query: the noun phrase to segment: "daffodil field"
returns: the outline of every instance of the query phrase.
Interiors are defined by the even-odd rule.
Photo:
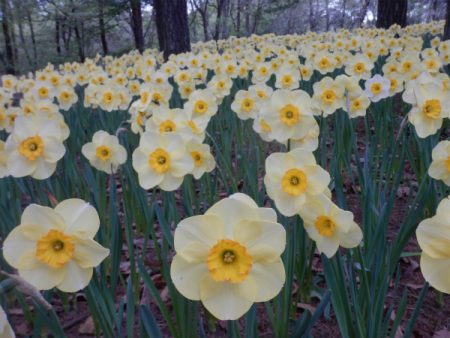
[[[81,63],[50,64],[44,69],[22,76],[2,75],[0,91],[0,337],[14,337],[13,328],[20,324],[30,336],[73,337],[73,328],[90,321],[93,335],[104,337],[311,337],[317,325],[336,325],[342,337],[412,337],[425,298],[433,289],[442,302],[447,302],[450,291],[450,135],[450,40],[442,42],[443,20],[403,28],[342,30],[332,32],[279,36],[271,34],[193,44],[191,53],[172,55],[166,63],[158,50],[133,51],[120,57],[98,56]],[[402,260],[408,257],[420,263],[421,285],[413,291],[404,286]]]

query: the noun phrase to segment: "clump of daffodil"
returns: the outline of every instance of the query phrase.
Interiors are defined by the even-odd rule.
[[[433,178],[438,180],[442,180],[446,185],[450,186],[450,141],[446,140],[438,143],[434,148],[432,152],[432,162],[428,170],[428,174]]]
[[[373,102],[377,102],[381,100],[390,96],[390,91],[391,81],[388,79],[378,74],[369,79],[365,83],[365,93],[369,99]]]
[[[254,129],[259,130],[259,127],[263,132],[267,132],[268,139],[274,139],[280,142],[285,142],[289,139],[297,139],[305,137],[311,129],[313,124],[317,124],[313,116],[313,110],[311,100],[308,94],[301,90],[290,91],[290,90],[281,89],[274,92],[267,104],[262,105],[259,117],[259,121],[263,124]]]
[[[299,213],[301,208],[309,198],[323,193],[327,190],[330,179],[329,173],[317,164],[314,156],[312,152],[301,148],[297,148],[286,153],[273,153],[267,157],[265,164],[266,173],[264,177],[264,181],[267,192],[270,198],[274,201],[277,208],[282,214],[289,217]]]
[[[284,251],[286,239],[285,229],[277,222],[275,210],[268,208],[259,208],[253,200],[245,194],[237,193],[216,203],[202,215],[187,218],[180,222],[175,230],[174,239],[176,254],[171,265],[171,277],[176,288],[185,297],[192,300],[200,300],[209,312],[220,320],[236,320],[247,312],[254,302],[265,302],[275,297],[284,285],[285,277],[285,270],[280,256]]]
[[[89,161],[91,165],[97,169],[110,174],[116,172],[119,166],[125,162],[127,158],[127,154],[126,150],[119,142],[117,136],[111,135],[105,131],[99,130],[93,136],[92,141],[83,145],[82,149],[82,153]]]
[[[169,133],[165,133],[161,134],[153,131],[146,131],[141,136],[139,146],[133,153],[132,158],[132,164],[138,175],[140,185],[145,189],[150,189],[157,186],[164,190],[169,191],[177,189],[181,184],[185,175],[191,172],[194,167],[194,161],[192,157],[188,152],[183,138],[179,134]]]
[[[65,148],[62,142],[62,135],[60,126],[57,120],[43,117],[31,116],[28,117],[22,116],[16,118],[13,131],[6,140],[5,147],[8,159],[8,173],[15,177],[19,177],[30,176],[37,179],[45,179],[51,176],[56,169],[57,163],[65,154]]]
[[[450,283],[449,272],[450,258],[450,198],[448,197],[442,200],[437,208],[436,215],[430,218],[423,220],[419,225],[416,231],[417,240],[422,251],[420,262],[421,271],[426,281],[437,290],[450,294]]]
[[[300,208],[300,215],[304,222],[304,226],[310,238],[315,241],[319,252],[323,253],[330,258],[335,254],[339,246],[346,248],[352,248],[357,246],[362,240],[362,232],[358,225],[354,222],[352,213],[341,209],[337,206],[325,194],[321,194],[307,199],[305,204]]]
[[[99,228],[100,223],[97,211],[88,203],[79,199],[67,199],[58,204],[54,209],[34,204],[29,205],[23,212],[20,224],[11,231],[6,238],[3,245],[3,254],[7,263],[18,270],[19,275],[26,281],[40,290],[47,290],[55,287],[65,292],[75,292],[87,286],[93,274],[93,268],[99,265],[109,254],[109,250],[97,243],[93,239]]]
[[[410,81],[407,85],[402,97],[405,102],[412,104],[412,108],[409,113],[409,121],[414,125],[416,132],[419,137],[424,138],[434,134],[440,129],[443,123],[443,118],[450,118],[450,101],[449,90],[444,89],[439,81],[428,73],[422,73],[417,79]]]

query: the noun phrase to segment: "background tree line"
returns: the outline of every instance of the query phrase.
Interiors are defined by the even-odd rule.
[[[0,37],[0,73],[20,73],[41,68],[48,62],[57,64],[68,61],[81,61],[98,53],[118,55],[135,48],[141,51],[147,48],[161,48],[167,57],[170,53],[189,50],[191,42],[225,39],[232,35],[240,37],[268,33],[282,34],[301,33],[308,31],[325,31],[364,26],[389,27],[393,22],[402,25],[445,19],[448,0],[233,0],[0,0],[0,11],[2,26]]]

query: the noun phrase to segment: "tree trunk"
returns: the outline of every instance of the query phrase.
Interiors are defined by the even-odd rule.
[[[34,64],[36,67],[38,58],[37,53],[36,41],[35,36],[34,27],[32,19],[30,10],[28,6],[25,6],[25,10],[28,24],[30,31],[31,38],[32,44],[33,56],[34,60]]]
[[[222,18],[221,29],[221,38],[224,39],[228,38],[229,36],[229,21],[231,9],[231,5],[230,0],[225,0],[225,4],[224,5]]]
[[[108,53],[108,46],[106,36],[106,32],[104,18],[104,0],[98,0],[99,12],[99,21],[100,35],[103,53],[105,55],[109,54]]]
[[[9,24],[7,12],[7,5],[6,0],[0,0],[1,11],[3,14],[2,22],[2,26],[4,37],[5,42],[6,60],[6,73],[10,74],[14,74],[15,72],[14,60],[13,49],[9,28]]]
[[[398,24],[402,27],[405,27],[407,22],[407,0],[394,0],[396,1],[388,0],[378,0],[377,19],[376,28],[383,28],[387,29],[394,24]]]
[[[444,32],[443,39],[444,41],[450,39],[450,0],[447,0],[446,17]]]
[[[237,8],[236,31],[237,37],[240,37],[241,23],[241,16],[242,4],[242,0],[237,0]]]
[[[351,24],[352,29],[354,26],[359,27],[361,27],[364,21],[365,15],[366,17],[367,10],[370,4],[370,0],[365,0],[365,2],[361,7],[361,11],[360,11],[358,19],[353,21],[352,26]]]
[[[217,14],[216,21],[215,30],[213,38],[217,41],[219,39],[221,23],[222,23],[222,14],[226,0],[217,0]]]
[[[328,31],[330,26],[330,21],[329,4],[329,0],[325,0],[325,4],[326,18],[326,31]]]
[[[55,37],[56,49],[58,56],[61,56],[61,52],[60,35],[60,20],[58,14],[55,13]]]
[[[344,28],[345,26],[346,10],[346,8],[347,0],[343,0],[342,9],[341,23],[341,27]]]
[[[314,31],[315,29],[314,9],[313,5],[313,1],[311,0],[309,0],[309,23],[310,31]]]
[[[17,22],[19,30],[19,34],[21,45],[23,49],[25,56],[30,67],[33,67],[33,63],[30,56],[27,46],[28,46],[25,39],[23,27],[21,13],[22,15],[21,1],[15,1],[15,6]]]
[[[172,54],[176,54],[190,51],[190,44],[186,0],[154,0],[154,6],[156,13],[156,19],[158,38],[160,45],[160,50],[163,51],[165,60]]]
[[[143,52],[144,48],[144,42],[143,29],[142,20],[141,5],[141,1],[139,0],[130,0],[131,10],[132,27],[134,36],[135,44],[136,49],[137,49],[141,52]]]

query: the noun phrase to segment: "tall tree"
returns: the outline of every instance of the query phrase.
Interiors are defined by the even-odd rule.
[[[58,14],[56,12],[55,15],[55,39],[57,55],[60,56],[61,56],[61,51],[60,34],[60,28],[61,26],[60,22],[60,18]]]
[[[167,60],[170,55],[190,51],[190,43],[187,12],[187,5],[186,0],[154,0],[154,8],[156,12],[156,21],[159,45],[164,54],[164,58]]]
[[[447,0],[446,17],[444,32],[443,39],[446,40],[450,40],[450,0]]]
[[[6,73],[11,74],[15,74],[15,65],[14,60],[13,47],[10,34],[9,23],[7,9],[7,0],[0,0],[0,9],[2,13],[2,26],[4,37],[5,42],[6,60]]]
[[[202,21],[203,30],[204,36],[204,41],[206,41],[209,39],[208,36],[208,13],[207,15],[209,0],[192,0],[192,3],[195,8],[198,13],[199,11]]]
[[[141,52],[143,52],[144,48],[144,40],[142,20],[141,1],[139,0],[130,0],[131,14],[131,20],[136,49],[137,49]]]
[[[405,27],[407,23],[407,9],[408,5],[407,0],[378,0],[377,18],[376,27],[379,28],[389,28],[391,25],[396,24],[400,25],[401,27]]]
[[[103,54],[106,55],[108,54],[108,46],[106,37],[106,33],[104,17],[104,0],[98,0],[98,14],[100,33],[100,37],[102,46]]]

